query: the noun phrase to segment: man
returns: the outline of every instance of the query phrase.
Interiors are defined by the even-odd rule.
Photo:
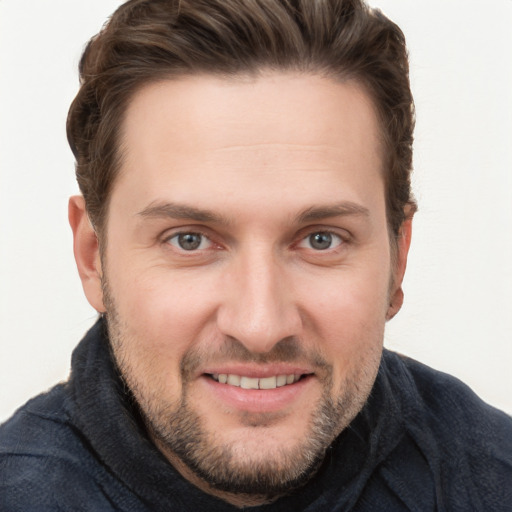
[[[401,31],[386,18],[355,0],[304,1],[266,0],[132,0],[123,5],[86,48],[80,65],[81,87],[68,116],[68,137],[76,159],[77,178],[83,195],[70,199],[69,212],[76,261],[87,299],[101,317],[75,351],[69,381],[30,402],[1,428],[0,457],[2,510],[232,510],[249,506],[259,510],[510,510],[512,506],[512,419],[480,402],[462,383],[382,348],[384,326],[399,310],[415,205],[410,191],[413,115],[405,43]]]

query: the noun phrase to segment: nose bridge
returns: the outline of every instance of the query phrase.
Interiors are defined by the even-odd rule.
[[[275,344],[285,338],[298,335],[300,327],[300,316],[290,289],[285,269],[270,247],[261,246],[240,253],[232,271],[228,277],[226,298],[219,311],[218,324],[224,335],[228,335],[235,338],[243,344],[251,351],[263,353],[270,351]]]

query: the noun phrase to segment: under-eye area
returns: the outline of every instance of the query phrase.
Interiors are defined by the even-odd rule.
[[[216,374],[205,374],[210,378],[219,383],[239,387],[243,389],[266,390],[274,389],[297,383],[310,377],[313,374],[285,374],[260,378],[256,377],[252,377],[233,374]]]

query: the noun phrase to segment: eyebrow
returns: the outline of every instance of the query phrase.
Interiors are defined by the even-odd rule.
[[[331,205],[314,206],[307,209],[300,213],[298,217],[298,222],[301,224],[333,217],[348,216],[358,216],[369,217],[370,213],[369,209],[356,203],[349,201],[343,201],[343,202]]]
[[[223,225],[227,225],[231,224],[230,220],[225,217],[206,209],[203,209],[179,203],[166,202],[162,203],[152,203],[136,214],[144,218],[161,218],[184,219],[200,222],[208,222]],[[331,205],[312,206],[302,211],[297,217],[297,223],[302,224],[333,217],[348,216],[359,216],[370,217],[369,209],[356,203],[348,201],[343,202]]]
[[[167,202],[163,203],[152,203],[136,215],[146,218],[163,218],[182,219],[193,220],[199,222],[207,222],[225,225],[231,224],[229,220],[209,210],[198,208],[183,204]]]

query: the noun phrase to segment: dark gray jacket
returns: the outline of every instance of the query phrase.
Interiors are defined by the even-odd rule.
[[[512,511],[512,419],[484,403],[458,380],[391,352],[385,350],[377,379],[368,402],[358,416],[331,446],[317,475],[302,489],[267,506],[255,507],[247,510],[274,512],[307,511]],[[1,512],[90,511],[233,511],[238,509],[202,492],[181,477],[156,449],[146,435],[136,409],[132,406],[113,365],[103,323],[100,319],[74,351],[69,381],[30,401],[0,428],[0,508]]]

